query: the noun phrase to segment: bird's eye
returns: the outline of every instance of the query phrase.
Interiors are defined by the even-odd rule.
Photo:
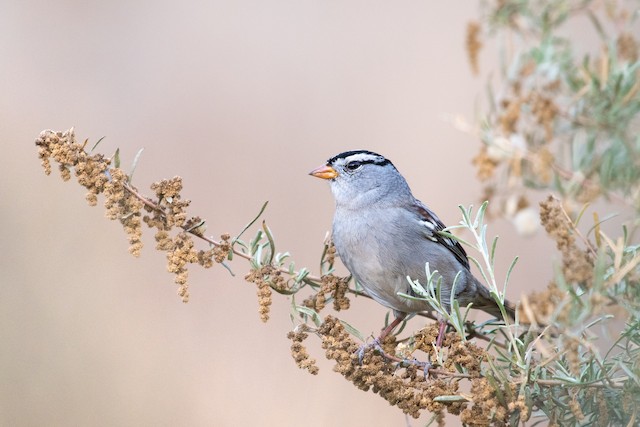
[[[362,166],[362,162],[358,161],[352,161],[346,164],[346,169],[351,170],[349,171],[354,171]]]

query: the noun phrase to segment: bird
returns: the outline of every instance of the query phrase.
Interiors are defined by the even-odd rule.
[[[398,326],[408,315],[433,310],[426,300],[407,298],[398,294],[413,295],[407,276],[424,286],[428,281],[425,268],[427,262],[431,271],[437,270],[441,277],[441,304],[449,313],[451,292],[457,274],[454,297],[462,307],[470,305],[502,320],[502,312],[487,287],[472,274],[467,254],[459,242],[445,234],[440,234],[446,227],[436,214],[414,196],[406,180],[389,159],[372,151],[364,150],[344,151],[332,157],[323,165],[311,171],[310,175],[328,181],[335,201],[335,209],[332,227],[332,239],[339,257],[353,278],[373,300],[393,311],[395,319],[382,330],[376,341],[380,342]],[[506,299],[504,304],[508,317],[515,319],[515,306]],[[441,317],[437,346],[441,345],[447,324]]]

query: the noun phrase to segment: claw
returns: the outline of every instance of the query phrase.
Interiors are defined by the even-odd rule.
[[[363,360],[366,348],[367,348],[367,345],[363,345],[361,346],[360,346],[357,352],[358,353],[358,357],[359,365],[362,365]]]
[[[398,367],[403,367],[409,365],[413,365],[424,371],[423,372],[425,381],[429,376],[429,371],[435,366],[429,361],[423,362],[418,360],[414,358],[415,359],[405,359],[399,362],[398,363]]]
[[[426,362],[419,362],[420,366],[423,371],[424,377],[425,380],[429,378],[430,374],[430,370],[434,367],[432,363],[428,361]],[[436,377],[434,373],[434,378],[436,378]]]
[[[375,338],[372,342],[368,344],[364,344],[357,349],[359,363],[361,366],[363,361],[364,355],[365,353],[368,349],[373,348],[377,351],[383,356],[386,357],[385,353],[380,343],[379,338]]]
[[[382,330],[380,336],[371,343],[362,345],[357,351],[358,355],[359,363],[361,366],[363,359],[364,355],[367,349],[372,347],[380,353],[383,357],[388,358],[384,351],[381,345],[382,342],[386,336],[393,332],[393,331],[406,317],[406,313],[396,313],[396,316],[394,320]]]

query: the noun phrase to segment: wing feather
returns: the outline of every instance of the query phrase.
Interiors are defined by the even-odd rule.
[[[447,248],[466,269],[470,269],[469,261],[466,253],[464,249],[458,241],[442,235],[437,231],[443,231],[446,227],[434,213],[421,202],[415,198],[415,202],[412,207],[422,220],[426,230],[425,234],[429,239],[442,245]]]

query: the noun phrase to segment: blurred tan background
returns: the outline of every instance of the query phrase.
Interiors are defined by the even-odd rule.
[[[141,188],[162,177],[183,176],[186,196],[193,201],[190,212],[208,219],[208,234],[237,233],[267,199],[270,203],[266,216],[281,250],[291,251],[298,265],[316,269],[325,233],[330,227],[334,205],[327,185],[306,174],[338,151],[365,148],[387,155],[407,178],[415,193],[449,224],[459,221],[458,204],[477,204],[481,190],[470,162],[480,143],[457,130],[441,117],[458,113],[473,122],[476,105],[484,90],[485,79],[472,77],[464,50],[465,24],[477,14],[475,2],[240,0],[224,1],[1,2],[0,7],[0,101],[1,155],[0,270],[0,426],[70,425],[125,426],[141,425],[240,426],[250,425],[309,426],[405,425],[405,415],[372,393],[361,393],[321,361],[317,378],[295,367],[285,335],[291,328],[287,300],[275,298],[270,323],[260,323],[254,287],[242,281],[248,265],[234,261],[235,279],[221,268],[191,270],[191,302],[181,303],[162,254],[155,252],[151,235],[140,260],[128,255],[125,237],[117,223],[106,221],[102,208],[87,207],[81,187],[42,173],[33,142],[42,129],[64,130],[74,125],[79,139],[106,137],[98,149],[109,155],[119,146],[124,165],[128,165],[139,148],[145,147],[134,181]],[[489,230],[501,236],[499,273],[503,275],[513,256],[520,255],[509,297],[546,284],[551,274],[552,245],[541,234],[530,240],[517,236],[507,221],[495,221]],[[360,298],[343,317],[366,333],[376,333],[382,325],[385,309]],[[495,52],[485,51],[480,60],[486,72],[495,63]],[[308,340],[314,357],[323,359],[317,340]]]

